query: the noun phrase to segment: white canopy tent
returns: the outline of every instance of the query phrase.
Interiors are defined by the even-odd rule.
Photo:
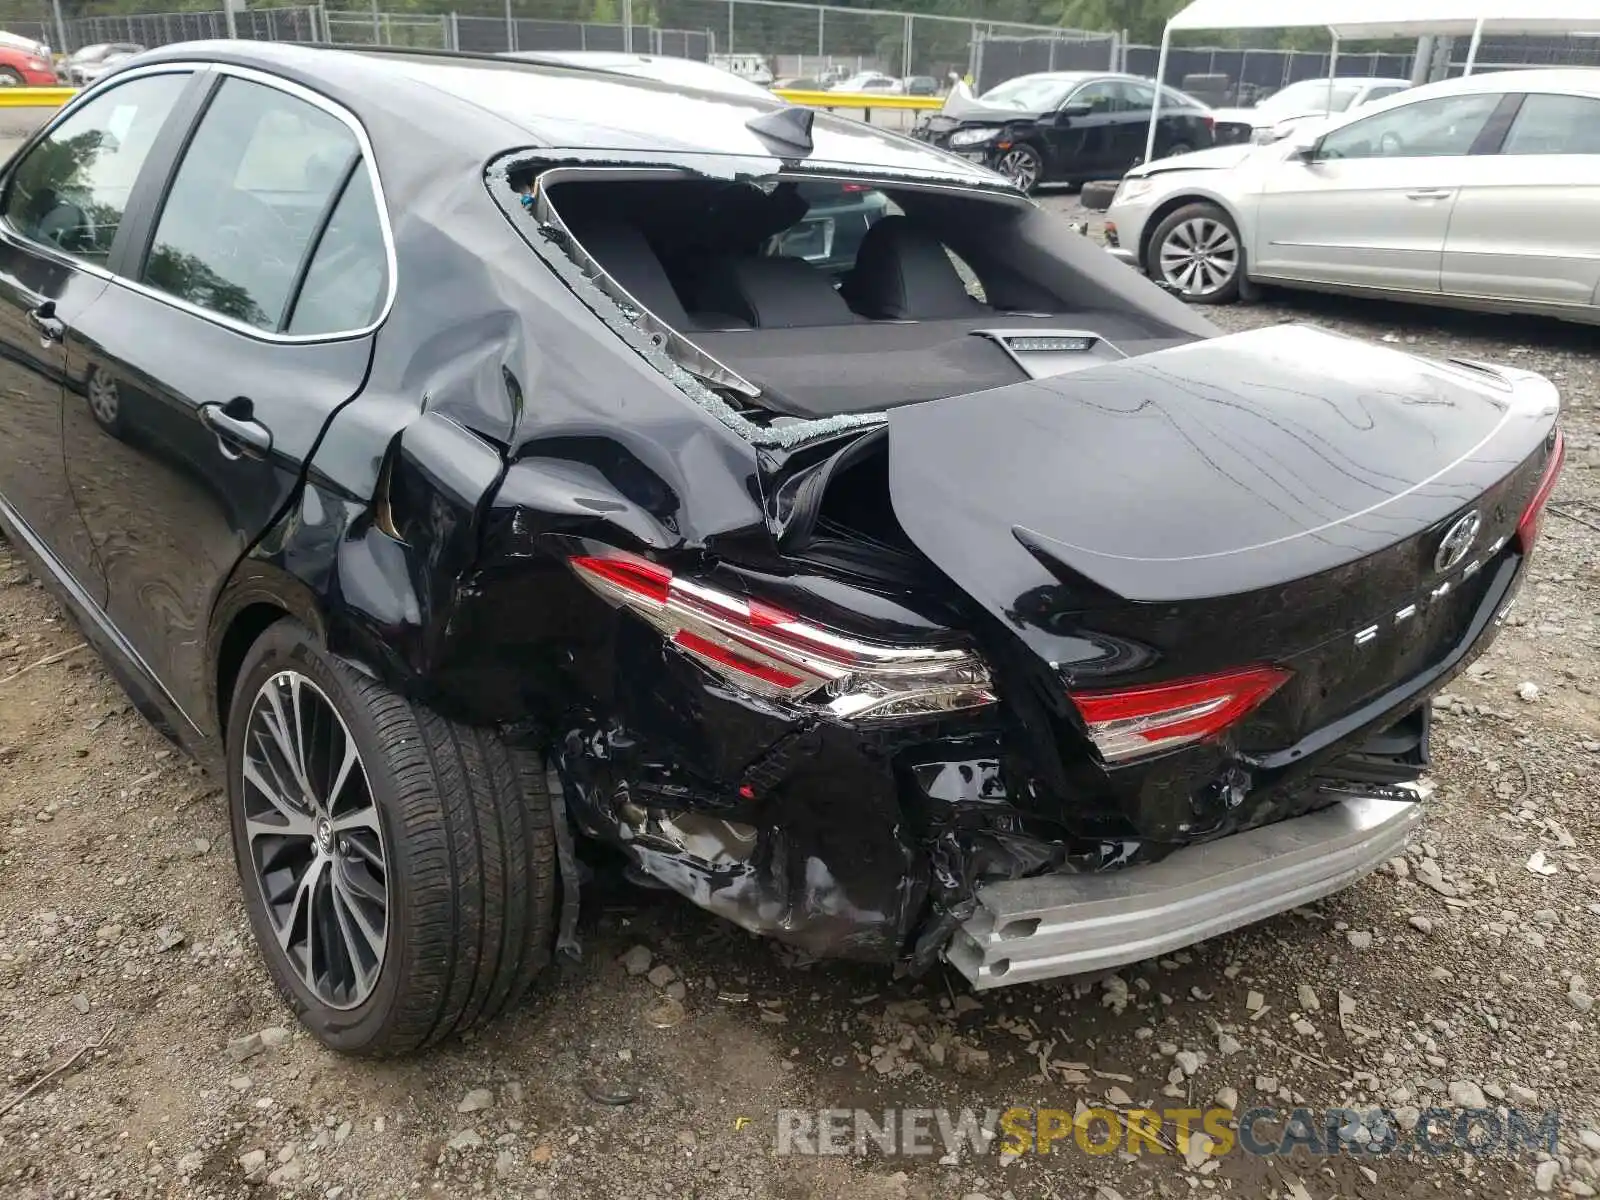
[[[1600,31],[1600,0],[1518,0],[1514,7],[1505,0],[1293,0],[1192,0],[1165,24],[1155,79],[1163,83],[1172,34],[1183,31],[1304,27],[1326,28],[1333,39],[1329,75],[1335,76],[1340,40],[1416,37],[1431,34],[1472,36],[1465,71],[1471,74],[1485,29],[1507,34],[1563,33]],[[1145,161],[1153,157],[1161,94],[1158,86],[1147,138]]]

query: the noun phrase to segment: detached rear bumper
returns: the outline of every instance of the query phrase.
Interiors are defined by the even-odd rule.
[[[1109,969],[1171,951],[1251,923],[1340,890],[1401,852],[1423,817],[1420,802],[1355,797],[1316,812],[1178,851],[1156,864],[1096,874],[1056,875],[998,883],[979,889],[977,911],[954,934],[944,956],[979,989]]]

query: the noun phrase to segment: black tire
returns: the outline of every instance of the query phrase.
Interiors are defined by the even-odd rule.
[[[1183,154],[1191,153],[1193,149],[1188,143],[1182,142],[1178,142],[1168,147],[1160,157],[1171,157]]]
[[[1097,212],[1103,212],[1108,209],[1120,184],[1119,180],[1091,181],[1083,184],[1080,195],[1080,203],[1084,208]]]
[[[22,74],[14,68],[7,66],[0,66],[0,86],[21,86],[25,83]]]
[[[518,1001],[551,956],[557,875],[552,813],[542,764],[536,754],[510,747],[492,731],[452,723],[334,660],[303,625],[286,618],[269,627],[247,652],[231,702],[227,742],[227,783],[235,854],[252,929],[278,989],[309,1030],[330,1049],[376,1057],[405,1054],[496,1016]],[[383,949],[364,999],[346,1008],[324,1000],[302,976],[278,941],[246,829],[244,756],[258,693],[283,671],[309,682],[336,714],[358,752],[379,831],[386,903]],[[330,856],[333,836],[322,820],[316,833]],[[343,916],[329,899],[322,920]],[[333,866],[322,874],[332,889]]]
[[[1241,280],[1246,272],[1245,255],[1237,226],[1229,214],[1216,204],[1206,201],[1197,201],[1174,210],[1163,219],[1150,237],[1145,250],[1145,269],[1150,278],[1167,287],[1170,281],[1162,263],[1162,248],[1179,228],[1195,222],[1209,222],[1224,228],[1231,239],[1234,265],[1231,275],[1222,286],[1191,291],[1180,289],[1176,292],[1187,302],[1201,304],[1229,304],[1238,298]]]
[[[995,163],[996,168],[1026,193],[1031,194],[1044,181],[1044,169],[1043,160],[1037,148],[1027,143],[1016,143],[1008,150],[1001,152]]]

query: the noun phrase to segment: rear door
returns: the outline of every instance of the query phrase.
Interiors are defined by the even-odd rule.
[[[359,390],[368,367],[373,332],[391,293],[392,260],[371,153],[354,118],[310,92],[216,67],[207,103],[170,180],[152,180],[141,230],[103,296],[81,319],[90,386],[113,398],[114,423],[71,409],[63,431],[73,491],[106,572],[109,613],[191,720],[209,716],[205,654],[212,603],[235,562],[289,501],[310,451],[331,413]]]
[[[122,236],[123,218],[141,171],[194,76],[191,70],[175,69],[127,80],[68,112],[18,158],[7,176],[0,206],[0,498],[11,521],[80,597],[99,607],[105,600],[104,581],[69,487],[61,441],[62,403],[84,404],[88,399],[82,386],[83,343],[76,323],[107,287],[107,265]]]
[[[1443,291],[1452,294],[1546,304],[1594,306],[1600,282],[1600,130],[1600,97],[1531,92],[1524,97],[1497,155],[1477,159],[1483,170],[1463,187],[1452,214],[1443,259]]]
[[[1392,108],[1336,128],[1323,137],[1311,162],[1289,152],[1267,172],[1259,201],[1255,242],[1250,248],[1253,276],[1432,293],[1440,291],[1444,242],[1458,192],[1485,166],[1472,153],[1503,96],[1482,93],[1439,97]]]

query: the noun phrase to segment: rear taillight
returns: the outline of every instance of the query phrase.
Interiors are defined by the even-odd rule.
[[[1276,668],[1266,667],[1129,689],[1071,692],[1070,697],[1085,721],[1090,738],[1106,762],[1116,763],[1215,737],[1264,701],[1289,679],[1289,672]]]
[[[653,561],[615,550],[568,559],[577,577],[602,596],[638,614],[678,648],[717,675],[747,691],[768,698],[816,704],[838,717],[858,719],[930,714],[985,705],[994,701],[987,670],[980,657],[966,650],[924,646],[895,646],[857,641],[761,601],[733,595],[677,575]]]
[[[1539,535],[1544,509],[1559,479],[1564,461],[1564,437],[1558,428],[1555,434],[1539,484],[1520,518],[1516,536],[1522,551],[1525,555],[1531,551]]]

